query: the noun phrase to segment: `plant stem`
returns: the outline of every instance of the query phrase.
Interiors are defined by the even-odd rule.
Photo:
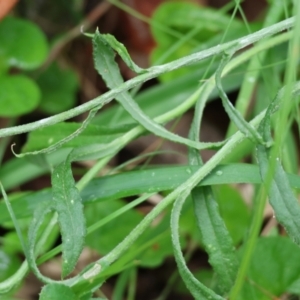
[[[91,284],[89,282],[90,288],[96,287],[99,281],[104,281],[100,274],[104,271],[124,253],[146,229],[157,216],[181,194],[189,190],[191,190],[213,170],[234,148],[246,138],[241,132],[237,132],[212,158],[195,173],[185,182],[181,184],[178,188],[173,191],[162,201],[131,231],[129,235],[108,254],[96,262],[91,264],[91,268],[86,268],[85,272],[91,269],[94,265],[96,263],[101,266],[101,270],[93,280]],[[252,126],[257,126],[263,118],[266,112],[264,111],[258,115],[250,122]],[[76,282],[76,290],[82,284],[86,285],[86,281],[83,277]]]
[[[155,78],[164,73],[192,64],[196,63],[207,58],[221,53],[234,46],[237,51],[258,41],[290,28],[295,24],[295,17],[293,17],[266,28],[265,28],[254,33],[224,44],[215,46],[211,48],[193,54],[166,64],[149,68],[147,73],[142,74],[124,83],[118,87],[81,105],[62,113],[34,122],[23,125],[16,126],[8,128],[0,129],[0,137],[9,136],[32,131],[36,129],[55,124],[76,116],[99,106],[109,103],[117,95],[153,78]]]

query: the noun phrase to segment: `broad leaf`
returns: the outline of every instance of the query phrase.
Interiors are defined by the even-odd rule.
[[[0,22],[0,61],[5,61],[8,66],[17,67],[23,69],[33,69],[41,65],[47,56],[48,50],[47,40],[43,32],[33,22],[13,17],[7,17]]]
[[[2,76],[0,79],[0,116],[9,117],[14,117],[22,115],[30,112],[36,108],[40,100],[40,91],[37,85],[29,78],[23,75],[16,75],[12,76]]]
[[[40,104],[40,108],[45,112],[49,114],[56,114],[62,112],[71,108],[74,106],[76,99],[76,94],[78,87],[78,80],[76,75],[73,70],[67,69],[62,69],[57,64],[53,64],[43,73],[38,77],[37,82],[41,90],[42,94],[42,100]]]
[[[40,295],[39,300],[52,300],[56,299],[73,300],[77,300],[79,299],[74,293],[70,287],[65,285],[56,283],[52,283],[47,285],[43,287],[41,292]]]
[[[266,300],[270,299],[270,295],[274,298],[281,298],[292,284],[299,279],[300,257],[299,249],[289,238],[277,236],[277,237],[260,238],[257,242],[254,252],[252,256],[247,275],[248,280],[245,281],[245,284],[238,299],[241,300],[250,300],[255,299]]]

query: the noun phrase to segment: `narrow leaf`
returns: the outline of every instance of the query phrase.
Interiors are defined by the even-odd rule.
[[[13,209],[8,198],[3,186],[1,182],[0,181],[0,186],[1,192],[3,196],[5,204],[10,215],[11,219],[13,223],[17,234],[22,246],[24,254],[27,255],[27,247],[24,240],[23,235],[20,228],[19,223],[16,217]]]
[[[156,168],[144,170],[138,170],[112,175],[105,176],[93,179],[80,193],[84,204],[95,202],[111,200],[141,194],[147,192],[157,192],[171,190],[180,185],[199,169],[199,166],[170,166],[168,167]],[[197,185],[199,186],[218,185],[223,184],[242,183],[261,184],[262,182],[257,166],[248,164],[229,164],[227,165],[220,165]],[[39,203],[47,201],[52,195],[50,189],[43,189],[41,191],[19,195],[11,203],[15,214],[17,218],[22,218],[30,216]],[[300,190],[300,176],[293,174],[286,174],[290,185],[294,188]],[[4,203],[0,200],[0,224],[11,219]],[[114,188],[118,185],[118,189]]]
[[[245,120],[238,110],[237,111],[228,98],[222,86],[221,79],[222,72],[224,68],[230,59],[233,53],[232,51],[232,54],[224,54],[221,62],[216,72],[215,78],[216,82],[216,86],[219,92],[220,98],[221,96],[223,106],[229,117],[233,123],[237,126],[239,130],[252,140],[253,142],[258,143],[263,143],[263,140],[261,136],[252,125],[245,121]]]
[[[60,140],[54,144],[46,148],[36,151],[35,151],[19,154],[13,153],[19,158],[30,155],[36,155],[46,153],[48,154],[53,152],[57,150],[63,146],[65,144],[69,142],[81,134],[86,128],[96,114],[100,107],[96,107],[98,108],[95,108],[90,111],[88,116],[83,122],[79,128],[68,136]]]
[[[50,283],[54,281],[50,279],[41,274],[36,264],[35,257],[35,246],[38,235],[39,229],[41,226],[43,222],[46,215],[53,210],[52,204],[49,198],[48,197],[47,201],[40,203],[37,207],[34,212],[33,217],[28,230],[28,242],[29,246],[27,260],[29,265],[31,269],[38,279],[45,283]]]
[[[139,73],[143,73],[147,71],[146,70],[136,65],[131,58],[126,48],[123,44],[116,40],[116,38],[112,35],[108,34],[104,34],[102,35],[107,42],[110,46],[112,48],[118,53],[129,68],[135,72],[139,74]]]
[[[40,150],[48,147],[56,143],[75,132],[81,127],[82,123],[70,122],[63,122],[51,126],[39,129],[29,133],[27,141],[25,145],[22,149],[22,153],[30,152]],[[130,125],[131,124],[114,127],[94,125],[95,124],[89,124],[85,130],[78,136],[72,140],[61,146],[74,148],[79,147],[83,145],[89,145],[95,143],[101,144],[108,143],[134,127],[134,124]]]
[[[232,239],[227,229],[221,216],[220,215],[218,205],[215,199],[211,187],[202,187],[200,188],[196,188],[192,191],[192,195],[195,208],[195,213],[197,222],[197,226],[200,232],[202,242],[206,251],[209,256],[209,262],[213,268],[217,275],[219,289],[223,293],[228,293],[234,284],[238,268],[238,261]]]
[[[276,158],[273,171],[271,169],[272,165],[270,163],[269,156],[271,151],[267,146],[259,145],[257,147],[257,155],[261,177],[267,188],[269,196],[269,200],[275,212],[275,216],[285,229],[295,243],[300,246],[300,240],[299,236],[300,228],[300,221],[299,217],[300,213],[300,208],[299,203],[292,189],[287,176],[280,162],[279,158]],[[272,141],[271,130],[271,116],[279,107],[285,93],[285,87],[283,87],[268,107],[266,114],[259,127],[259,131],[262,135],[266,145],[271,145]],[[300,82],[296,82],[291,91],[291,96],[299,95],[300,91]]]
[[[63,244],[62,247],[63,258],[62,269],[62,276],[65,277],[73,270],[84,245],[84,239],[86,234],[85,221],[82,202],[79,192],[75,186],[75,182],[73,178],[70,163],[68,160],[55,167],[51,177],[52,181],[53,203],[53,208],[58,212],[58,221],[60,225]]]
[[[279,223],[282,224],[285,229],[293,241],[300,246],[300,239],[299,235],[300,231],[300,208],[299,203],[293,192],[286,175],[278,159],[276,163],[272,181],[269,190],[269,200],[274,210],[274,214]],[[267,177],[269,166],[269,151],[264,147],[259,145],[257,148],[257,154],[261,175],[263,179]]]
[[[149,118],[140,108],[128,92],[124,92],[121,94],[116,96],[116,100],[119,101],[126,111],[138,122],[149,131],[156,135],[169,140],[187,145],[188,146],[199,149],[204,149],[210,147],[215,147],[215,145],[203,143],[195,142],[185,138],[183,138],[175,134],[170,132],[160,125]],[[114,59],[114,53],[112,49],[108,44],[105,38],[97,31],[96,31],[93,38],[93,47],[94,61],[95,67],[100,75],[101,75],[109,88],[113,89],[119,86],[123,83],[123,80],[118,67]]]
[[[228,230],[220,214],[217,202],[214,196],[211,186],[207,186],[203,187],[197,187],[193,189],[191,193],[194,205],[194,210],[198,227],[204,247],[209,256],[209,261],[217,276],[219,291],[225,294],[229,292],[233,285],[235,280],[238,268],[238,263],[233,242]],[[189,133],[189,137],[194,140],[198,140],[200,135],[200,128],[204,107],[203,101],[200,97],[196,105],[193,121]],[[189,164],[201,167],[203,164],[199,151],[189,148]],[[219,169],[215,172],[219,176],[224,175]]]
[[[180,275],[186,286],[189,290],[195,299],[204,300],[204,299],[219,300],[224,300],[226,299],[218,295],[213,291],[197,280],[190,271],[186,265],[181,249],[179,237],[179,219],[183,204],[185,200],[188,195],[187,191],[185,194],[178,197],[174,204],[171,216],[171,225],[172,239],[174,254],[177,264]]]

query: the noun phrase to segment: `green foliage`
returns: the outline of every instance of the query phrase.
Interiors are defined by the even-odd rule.
[[[14,117],[25,114],[30,112],[38,106],[40,99],[41,94],[39,89],[36,83],[29,78],[23,75],[15,75],[13,76],[2,76],[0,79],[0,97],[1,109],[0,115],[6,117]]]
[[[60,68],[57,64],[52,64],[49,68],[38,77],[37,82],[40,88],[42,95],[42,101],[40,107],[43,111],[49,114],[56,114],[62,112],[71,108],[74,106],[76,99],[76,93],[78,84],[78,80],[76,76],[72,70],[64,69]]]
[[[238,19],[232,19],[226,13],[221,10],[215,10],[205,7],[199,6],[195,4],[177,1],[179,2],[165,2],[156,10],[151,20],[152,24],[151,29],[156,42],[157,46],[151,55],[151,60],[153,64],[171,61],[184,56],[206,49],[215,45],[236,39],[248,33],[244,24]],[[164,82],[173,80],[184,75],[196,72],[199,68],[203,68],[207,70],[208,62],[201,63],[196,65],[182,68],[173,72],[162,74],[159,78]],[[169,29],[174,31],[178,34],[172,36],[167,32],[161,30],[154,25],[157,23],[162,23]],[[224,30],[230,22],[230,30],[224,38]],[[253,30],[258,29],[257,23],[251,24]],[[207,75],[211,75],[211,69]]]
[[[58,297],[58,294],[62,299],[71,300],[78,300],[79,298],[74,294],[70,288],[64,285],[55,283],[54,284],[50,284],[43,287],[41,292],[40,295],[40,300],[50,300],[54,299]]]
[[[1,42],[0,49],[0,72],[1,76],[0,85],[0,115],[6,117],[14,117],[28,113],[35,109],[38,105],[41,98],[41,93],[36,83],[28,77],[24,75],[9,75],[9,71],[12,67],[24,70],[30,70],[39,67],[47,57],[48,49],[47,41],[45,36],[41,30],[31,22],[13,17],[5,17],[0,23],[0,38]]]
[[[53,197],[53,209],[57,212],[59,225],[60,225],[63,243],[63,253],[62,276],[63,277],[67,276],[74,269],[84,245],[84,239],[86,234],[85,219],[83,213],[83,207],[81,198],[75,184],[70,166],[70,162],[67,161],[55,167],[52,174],[51,179],[53,187],[52,191]]]
[[[243,299],[247,300],[254,299],[270,299],[270,294],[274,297],[280,297],[295,281],[299,280],[299,273],[297,272],[299,261],[299,255],[300,257],[299,249],[289,238],[277,236],[275,237],[261,238],[257,241],[249,267],[247,274],[248,281],[247,279],[238,299]]]
[[[294,136],[290,126],[293,122],[299,122],[297,109],[300,92],[299,76],[297,72],[300,36],[300,4],[294,3],[294,18],[278,21],[289,8],[283,6],[280,0],[273,0],[266,16],[263,29],[250,34],[245,33],[259,25],[245,24],[234,15],[239,10],[243,16],[239,1],[234,1],[232,17],[223,10],[214,10],[183,2],[168,2],[160,6],[151,20],[151,29],[158,45],[152,56],[153,66],[143,70],[133,62],[125,46],[108,34],[102,34],[97,30],[91,35],[95,68],[111,91],[74,108],[78,79],[70,69],[64,69],[55,63],[33,75],[37,83],[27,75],[11,74],[11,70],[31,70],[41,66],[47,57],[47,43],[44,34],[31,22],[10,17],[0,21],[0,115],[6,117],[15,117],[29,113],[38,107],[45,113],[54,115],[45,119],[22,125],[0,129],[1,160],[7,145],[7,137],[22,133],[29,133],[21,154],[2,165],[0,172],[3,199],[0,203],[0,224],[7,232],[1,239],[0,260],[0,293],[7,295],[21,283],[29,270],[44,284],[39,299],[66,299],[91,300],[98,289],[113,275],[119,275],[113,299],[134,298],[138,267],[155,268],[162,265],[167,257],[174,256],[178,270],[170,278],[169,285],[179,275],[189,294],[196,299],[267,300],[289,293],[299,294],[299,205],[296,194],[300,188],[300,177],[296,174],[298,161]],[[113,157],[128,144],[142,135],[150,133],[170,141],[183,144],[188,148],[188,166],[150,166],[126,172],[117,168],[119,173],[96,176]],[[199,138],[202,119],[208,101],[214,99],[218,93],[230,122],[227,138],[217,143],[205,143]],[[268,237],[260,237],[267,196],[270,201],[276,219],[290,237],[280,236],[275,227]],[[187,110],[195,112],[188,137],[179,136],[166,129],[163,124],[182,116]],[[61,280],[56,281],[42,274],[37,266],[58,254],[62,255]],[[47,173],[51,173],[51,187],[31,192],[15,193],[19,185]],[[199,247],[206,254],[211,268],[206,271],[189,269],[189,259]],[[84,245],[93,249],[101,256],[78,272],[75,268]],[[238,188],[232,186],[241,183],[254,185],[254,195],[251,204],[247,206]],[[128,67],[139,75],[125,83],[115,57],[116,52]],[[129,90],[153,78],[159,78],[163,82],[134,96]],[[142,209],[150,206],[143,203],[158,193],[163,197],[147,213]],[[217,149],[210,160],[203,162],[198,149]],[[242,86],[235,106],[231,102],[227,92]],[[87,118],[81,123],[64,121],[86,112]],[[258,102],[251,111],[250,103],[255,94],[255,83],[258,83]],[[118,101],[102,113],[101,107],[114,99]],[[62,244],[52,248],[53,241],[61,233]],[[82,167],[81,161],[95,160],[91,168]],[[21,251],[26,259],[21,266],[18,258]],[[249,164],[239,163],[240,158],[248,158]],[[273,53],[270,49],[281,46],[281,50]],[[288,59],[280,68],[277,61]],[[24,229],[28,230],[28,239],[23,238]],[[248,154],[257,157],[257,164]],[[11,192],[7,196],[3,187]],[[74,270],[74,275],[64,280]]]
[[[1,66],[7,67],[15,67],[26,70],[34,69],[41,65],[47,57],[48,47],[46,38],[44,34],[34,23],[14,17],[5,17],[0,23],[0,38],[1,42],[0,49],[0,56]]]

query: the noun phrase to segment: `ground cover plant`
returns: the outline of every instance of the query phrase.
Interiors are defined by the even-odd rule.
[[[82,37],[90,44],[94,67],[109,91],[81,104],[76,103],[76,91],[80,81],[72,69],[64,69],[58,61],[53,63],[54,42],[49,44],[45,35],[34,23],[16,16],[6,16],[0,23],[0,115],[9,119],[0,131],[1,185],[0,222],[3,233],[1,240],[0,289],[1,299],[18,299],[16,294],[30,271],[42,284],[39,299],[147,299],[148,295],[138,294],[140,270],[162,268],[167,260],[176,262],[176,267],[168,274],[163,286],[155,295],[156,299],[262,299],[298,299],[300,295],[299,250],[300,209],[297,197],[300,184],[298,173],[299,113],[300,1],[270,0],[260,21],[249,23],[244,14],[241,1],[231,1],[221,9],[208,8],[193,3],[172,1],[161,4],[148,20],[119,1],[111,0],[109,3],[149,22],[156,46],[151,55],[151,66],[143,68],[134,62],[125,46],[112,35],[98,30],[82,29]],[[187,149],[185,165],[151,165],[151,159],[160,153],[158,149],[111,167],[109,163],[131,143],[150,134],[173,143],[183,145]],[[230,123],[225,138],[218,141],[203,141],[200,132],[205,112],[211,101],[219,99]],[[193,114],[187,137],[178,135],[165,125],[184,116],[188,112]],[[42,269],[43,263],[60,258],[61,278],[54,278]],[[51,186],[30,191],[25,184],[47,174],[51,177]],[[87,248],[95,250],[96,256],[82,267],[78,263]],[[192,263],[198,255],[206,255],[206,265],[197,269]],[[252,193],[246,205],[241,186],[252,186]],[[124,66],[136,75],[131,79],[124,81],[122,70]],[[210,159],[204,162],[201,155],[206,149],[215,151]],[[111,278],[114,282],[112,293],[108,296],[104,286]],[[142,84],[157,78],[155,85],[141,90]],[[74,1],[72,11],[76,20],[78,1]],[[45,117],[34,119],[34,111],[41,111]],[[269,219],[265,212],[269,201],[272,215]],[[69,34],[57,42],[68,43]],[[236,90],[235,105],[229,100]],[[131,164],[135,167],[129,171],[125,168]],[[32,119],[21,119],[31,113]],[[17,137],[26,133],[26,140]],[[82,114],[81,123],[75,118]]]

